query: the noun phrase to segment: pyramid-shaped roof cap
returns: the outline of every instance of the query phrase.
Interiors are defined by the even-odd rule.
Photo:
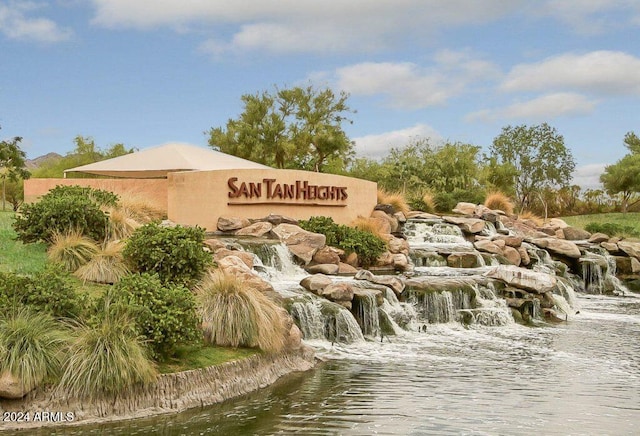
[[[183,143],[168,143],[163,145],[152,147],[114,158],[65,170],[65,177],[67,172],[79,172],[104,176],[127,178],[158,178],[167,177],[167,173],[179,171],[211,170],[246,169],[272,169],[270,167],[248,160],[206,148]]]

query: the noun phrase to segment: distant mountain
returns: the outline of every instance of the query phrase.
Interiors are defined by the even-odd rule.
[[[61,159],[64,156],[54,152],[52,152],[45,155],[37,157],[33,159],[26,159],[25,164],[27,169],[30,170],[36,169],[45,163]]]

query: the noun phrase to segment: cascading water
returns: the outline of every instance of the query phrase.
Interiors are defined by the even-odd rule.
[[[357,321],[360,326],[364,336],[372,337],[376,337],[380,335],[380,324],[378,308],[376,300],[376,295],[372,292],[368,292],[364,291],[354,295],[352,312],[354,313]]]

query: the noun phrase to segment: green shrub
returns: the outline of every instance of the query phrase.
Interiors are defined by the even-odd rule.
[[[115,395],[125,393],[138,384],[146,384],[155,380],[158,372],[149,357],[149,353],[137,331],[132,314],[126,306],[113,304],[109,299],[103,299],[91,325],[79,325],[75,328],[74,337],[65,353],[63,365],[64,370],[57,388],[59,394],[79,398],[89,398],[100,397],[108,394]]]
[[[386,245],[384,241],[370,232],[360,230],[343,225],[336,224],[331,217],[312,217],[308,220],[304,221],[299,221],[299,226],[304,229],[312,232],[326,235],[326,244],[332,246],[337,247],[344,250],[348,253],[355,252],[358,256],[359,260],[363,266],[368,266],[374,263],[386,249]]]
[[[112,192],[104,190],[88,187],[84,187],[76,185],[66,186],[62,185],[58,185],[47,193],[43,198],[48,197],[61,197],[65,196],[80,197],[85,197],[90,199],[99,206],[116,206],[119,200],[119,196]]]
[[[605,223],[591,222],[585,226],[585,230],[591,233],[604,233],[610,236],[635,237],[640,237],[640,233],[634,227],[610,222]]]
[[[201,337],[198,328],[195,299],[191,291],[182,285],[161,282],[158,276],[154,274],[143,273],[128,276],[123,278],[106,293],[102,301],[107,299],[117,304],[129,307],[133,312],[138,333],[147,340],[155,358],[162,359],[170,356],[174,353],[176,346],[194,341]]]
[[[37,203],[23,205],[21,212],[15,219],[13,226],[17,234],[17,238],[24,243],[43,241],[51,245],[55,234],[61,234],[76,231],[96,241],[100,241],[105,238],[108,222],[108,217],[90,197],[71,195],[53,195],[47,194]]]
[[[480,204],[484,202],[485,194],[483,190],[479,189],[466,190],[457,188],[450,192],[439,192],[435,194],[434,199],[437,211],[445,213],[451,212],[459,202],[467,202],[475,204]]]
[[[203,250],[204,230],[198,227],[163,227],[155,223],[150,223],[136,229],[128,241],[123,251],[123,256],[133,271],[156,273],[163,282],[171,282],[189,285],[199,279],[212,261],[211,255]]]
[[[77,293],[68,273],[57,265],[48,265],[43,271],[31,276],[21,276],[14,273],[0,273],[0,308],[27,306],[35,311],[48,313],[54,317],[75,318],[79,317],[85,305],[84,297]]]
[[[15,307],[0,314],[0,373],[7,371],[20,380],[26,393],[42,382],[51,380],[59,374],[61,366],[60,358],[60,350],[69,341],[69,336],[65,329],[49,315],[45,313],[39,313],[24,306],[22,307]]]

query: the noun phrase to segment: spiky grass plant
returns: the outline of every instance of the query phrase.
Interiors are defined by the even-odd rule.
[[[266,352],[278,352],[284,347],[285,335],[285,326],[280,307],[270,300],[265,295],[246,285],[237,278],[216,270],[207,273],[202,281],[196,287],[196,294],[205,340],[209,343],[222,346],[240,347],[238,346],[257,347]]]
[[[133,193],[119,195],[120,199],[118,203],[118,208],[126,211],[126,214],[138,222],[144,224],[165,219],[167,214],[166,211],[161,208],[153,202],[143,196],[144,195]]]
[[[514,205],[507,195],[499,191],[495,191],[487,194],[485,200],[484,205],[490,209],[495,210],[500,210],[504,212],[508,215],[512,215],[514,211]]]
[[[109,284],[117,283],[121,278],[131,273],[124,261],[122,254],[123,244],[121,241],[111,241],[104,244],[89,262],[77,269],[74,274],[79,278],[84,281]]]
[[[70,338],[68,333],[61,324],[48,314],[35,312],[24,306],[9,309],[0,313],[0,374],[8,372],[22,384],[23,394],[27,393],[44,381],[50,380],[59,375],[61,366],[60,357],[60,351]]]
[[[155,381],[158,373],[155,365],[149,357],[148,351],[136,332],[135,324],[126,306],[113,303],[107,298],[98,310],[97,316],[92,325],[76,325],[74,331],[74,336],[66,350],[66,357],[63,362],[63,372],[57,388],[57,393],[77,398],[95,398],[129,392],[137,385],[143,385]]]
[[[83,265],[90,261],[93,256],[99,251],[98,245],[90,238],[84,235],[79,230],[70,230],[63,233],[53,233],[52,243],[47,252],[49,260],[62,265],[66,271],[73,272]]]
[[[136,220],[137,215],[133,214],[130,209],[118,207],[106,207],[102,209],[109,217],[107,236],[108,239],[113,240],[121,240],[130,237],[133,232],[142,225],[141,223]]]
[[[375,219],[359,216],[352,222],[351,226],[359,230],[368,232],[384,240],[389,240],[389,234],[385,230],[384,225],[380,218]]]
[[[425,191],[422,196],[421,200],[424,205],[424,212],[431,213],[435,213],[436,209],[435,197],[433,193],[429,191]]]
[[[519,219],[523,221],[529,221],[535,224],[536,226],[540,227],[544,225],[544,219],[541,217],[530,211],[522,211],[518,216]]]
[[[393,208],[395,212],[401,212],[405,214],[409,212],[410,208],[408,203],[404,195],[399,192],[389,193],[382,190],[378,190],[377,194],[378,204],[390,204]]]

